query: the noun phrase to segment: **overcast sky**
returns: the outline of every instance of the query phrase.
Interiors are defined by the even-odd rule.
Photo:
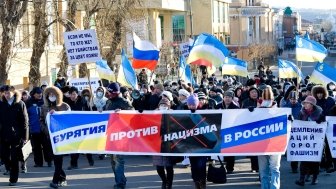
[[[288,6],[298,8],[306,8],[325,9],[336,9],[336,1],[334,0],[264,0],[264,1],[269,3],[271,6],[276,7],[284,7]]]

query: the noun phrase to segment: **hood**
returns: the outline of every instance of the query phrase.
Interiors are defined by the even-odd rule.
[[[47,97],[49,93],[52,93],[56,95],[56,106],[60,106],[63,102],[63,95],[60,89],[56,87],[52,86],[53,87],[47,87],[44,91],[43,96],[44,104],[49,107],[50,106],[50,102],[48,98]]]
[[[22,96],[20,92],[16,90],[13,91],[14,95],[14,103],[17,103],[21,101]],[[3,96],[2,99],[2,101],[7,102],[6,98]]]

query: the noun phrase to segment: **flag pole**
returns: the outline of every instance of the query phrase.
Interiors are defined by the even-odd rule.
[[[92,87],[90,79],[90,71],[87,67],[87,63],[85,63],[86,65],[87,76],[89,85],[89,88],[91,92],[89,105],[90,109],[91,112],[93,109],[92,104],[93,98],[93,94],[94,94],[92,90]]]

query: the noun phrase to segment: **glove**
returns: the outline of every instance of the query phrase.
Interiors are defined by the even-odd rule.
[[[197,111],[195,109],[191,109],[191,112],[194,113]]]
[[[292,122],[293,122],[293,118],[291,114],[290,116],[289,114],[288,119],[289,120]]]
[[[141,113],[144,111],[141,109],[139,109],[138,112]]]
[[[254,108],[255,107],[252,106],[248,107],[248,110],[251,112],[255,111],[254,110]]]
[[[315,121],[317,122],[315,123],[319,124],[323,122],[323,117],[321,117]]]

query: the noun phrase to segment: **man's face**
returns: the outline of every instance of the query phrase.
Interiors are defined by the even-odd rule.
[[[216,92],[212,91],[210,91],[209,94],[209,96],[213,96],[211,97],[216,96]]]
[[[35,93],[33,96],[34,98],[38,100],[42,99],[42,93]]]
[[[7,100],[11,99],[14,95],[14,92],[12,91],[6,91],[5,90],[4,95],[6,99]]]
[[[227,105],[232,103],[233,98],[228,96],[225,96],[224,99],[224,103]]]
[[[293,98],[291,98],[290,101],[291,104],[293,105],[297,103],[297,99]]]
[[[323,93],[317,93],[317,98],[321,100],[323,97],[324,96]]]
[[[181,102],[187,99],[186,98],[184,95],[179,95],[178,99],[180,100],[178,101],[182,101]]]
[[[77,92],[75,91],[74,91],[70,94],[70,98],[72,101],[76,101],[76,100],[78,96]]]
[[[27,101],[29,97],[28,96],[27,94],[23,95],[22,94],[22,99],[23,101]]]

